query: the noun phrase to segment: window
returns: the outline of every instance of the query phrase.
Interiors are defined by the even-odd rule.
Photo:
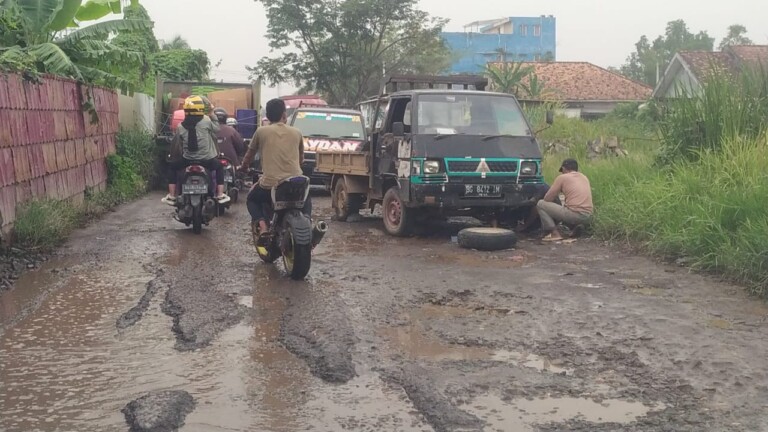
[[[530,131],[518,104],[513,96],[500,96],[441,94],[439,95],[421,95],[418,100],[417,130],[418,134],[432,135],[450,135],[455,134],[478,135],[493,135],[500,134],[518,136],[530,136]]]
[[[537,37],[541,36],[541,26],[539,25],[534,25],[533,28],[533,35]]]
[[[519,32],[521,36],[527,36],[528,25],[520,25],[519,28]]]
[[[292,125],[300,130],[304,136],[320,136],[330,138],[361,139],[365,136],[360,115],[342,113],[299,111]]]

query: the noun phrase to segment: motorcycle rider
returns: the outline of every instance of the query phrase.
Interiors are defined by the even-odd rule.
[[[224,192],[224,174],[218,161],[217,135],[219,128],[218,120],[213,113],[213,108],[208,99],[200,96],[190,96],[184,102],[183,108],[185,112],[185,119],[177,128],[171,146],[171,154],[176,156],[169,165],[168,178],[168,195],[161,201],[172,206],[176,200],[176,186],[178,170],[193,164],[198,164],[216,173],[217,190],[215,199],[222,204],[231,200]]]
[[[239,165],[239,159],[244,154],[245,150],[244,140],[234,127],[229,125],[229,120],[234,120],[228,116],[227,110],[221,108],[217,108],[213,111],[218,120],[219,126],[219,130],[217,134],[219,151],[236,166]]]
[[[254,235],[266,232],[268,228],[264,206],[271,203],[271,189],[281,181],[292,177],[304,175],[301,168],[304,156],[304,146],[302,133],[297,129],[286,124],[287,120],[286,106],[284,101],[280,99],[271,99],[266,106],[266,114],[271,125],[259,127],[253,137],[241,165],[240,170],[247,171],[256,153],[260,151],[263,174],[252,188],[247,198],[247,207],[252,219],[252,228]],[[302,212],[311,218],[311,200],[308,196]]]

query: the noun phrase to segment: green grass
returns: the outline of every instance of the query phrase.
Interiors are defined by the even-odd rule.
[[[18,208],[17,216],[14,226],[15,241],[22,247],[39,250],[49,250],[61,244],[73,230],[115,206],[136,198],[146,193],[149,182],[157,175],[155,168],[156,152],[151,134],[140,131],[122,130],[118,133],[116,154],[107,157],[108,177],[106,190],[99,192],[86,189],[84,202],[78,205],[69,200],[58,201],[49,199],[30,202]]]
[[[652,115],[624,106],[611,115],[597,121],[557,118],[554,125],[538,135],[541,142],[559,142],[567,145],[567,150],[557,154],[545,154],[544,163],[545,178],[549,183],[555,178],[562,158],[575,157],[592,184],[595,207],[594,231],[595,237],[629,243],[649,254],[670,259],[681,259],[693,269],[715,273],[747,286],[753,294],[768,297],[768,164],[768,132],[765,120],[768,116],[768,76],[753,71],[736,78],[712,77],[701,94],[653,107]],[[600,136],[617,136],[630,155],[624,158],[610,157],[587,160],[587,142]],[[544,116],[535,111],[532,116],[540,126]]]

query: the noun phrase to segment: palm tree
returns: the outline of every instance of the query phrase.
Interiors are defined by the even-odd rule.
[[[152,28],[152,21],[119,19],[96,23],[81,28],[80,23],[100,19],[110,14],[122,12],[120,0],[89,0],[84,4],[79,0],[0,0],[0,12],[13,16],[19,26],[10,34],[0,34],[3,40],[14,40],[9,46],[0,48],[0,63],[8,59],[31,58],[37,66],[37,72],[54,74],[73,78],[81,82],[100,84],[129,93],[133,84],[115,74],[127,68],[141,68],[145,63],[144,55],[112,44],[109,40],[110,36],[121,31],[137,31]],[[138,4],[138,0],[131,0],[133,4]]]
[[[180,35],[176,35],[169,41],[161,41],[161,50],[168,51],[172,50],[191,49],[189,43]]]

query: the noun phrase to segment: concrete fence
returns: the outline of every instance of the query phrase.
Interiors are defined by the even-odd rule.
[[[141,129],[154,132],[155,112],[155,99],[151,96],[141,93],[134,93],[133,96],[124,95],[122,94],[118,95],[119,113],[119,122],[121,127],[133,129]]]
[[[16,209],[28,200],[44,198],[82,200],[87,189],[103,190],[106,185],[107,176],[106,157],[115,152],[116,136],[118,129],[118,95],[109,89],[93,88],[94,103],[99,116],[99,122],[92,125],[90,115],[81,109],[87,89],[74,81],[57,77],[47,76],[38,84],[25,81],[17,74],[0,75],[0,228],[7,233],[16,219]]]

